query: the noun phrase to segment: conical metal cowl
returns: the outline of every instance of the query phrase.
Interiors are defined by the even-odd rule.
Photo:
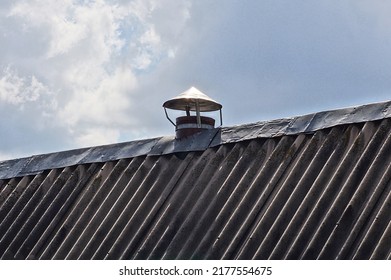
[[[177,96],[167,101],[163,105],[163,107],[176,110],[191,111],[195,111],[199,110],[201,112],[207,112],[220,110],[223,106],[194,87],[191,88]]]

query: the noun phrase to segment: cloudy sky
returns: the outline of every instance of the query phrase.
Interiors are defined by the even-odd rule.
[[[173,134],[173,127],[165,118],[162,106],[163,102],[194,86],[223,104],[224,125],[233,125],[292,116],[333,109],[389,100],[391,95],[391,1],[379,0],[252,0],[68,0],[1,0],[0,5],[0,160],[56,151],[141,139]]]

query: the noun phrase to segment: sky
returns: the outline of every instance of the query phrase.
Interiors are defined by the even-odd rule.
[[[1,0],[0,5],[0,160],[86,147],[151,138],[174,134],[174,128],[165,117],[162,103],[194,86],[223,105],[223,123],[227,126],[288,117],[391,100],[391,1],[381,0],[258,0],[80,0]]]

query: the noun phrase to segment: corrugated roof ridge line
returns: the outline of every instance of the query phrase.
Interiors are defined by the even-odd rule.
[[[29,209],[29,211],[26,211],[24,215],[29,217],[23,221],[19,221],[24,225],[22,226],[16,226],[16,220],[13,224],[7,234],[8,235],[12,235],[12,240],[9,244],[2,257],[4,259],[11,259],[15,258],[15,255],[20,247],[31,232],[36,224],[40,218],[45,212],[50,204],[55,198],[61,190],[63,186],[63,182],[67,180],[71,175],[75,167],[68,167],[63,169],[60,174],[56,177],[54,182],[50,186],[47,184],[41,184],[39,189],[33,194],[35,199],[31,199],[28,204],[29,204],[27,209],[26,207],[22,210]],[[8,234],[12,232],[13,229],[16,230],[14,234]]]
[[[127,189],[129,184],[144,161],[146,157],[137,157],[130,160],[128,159],[121,159],[121,166],[125,167],[116,171],[118,174],[118,179],[112,187],[108,195],[103,201],[97,212],[94,216],[94,223],[90,225],[90,237],[88,242],[81,253],[78,257],[80,259],[92,259],[102,245],[105,236],[115,224],[117,215],[116,213],[121,213],[126,204],[127,198],[126,200]],[[99,258],[103,260],[103,257]]]
[[[391,223],[389,223],[378,243],[373,252],[370,258],[372,260],[381,260],[386,259],[390,260],[391,258],[391,250],[389,247],[387,250],[387,245],[388,247],[391,242]]]
[[[310,190],[305,197],[295,217],[291,222],[289,226],[299,226],[296,230],[299,233],[293,237],[292,242],[283,259],[300,259],[306,246],[316,228],[317,228],[327,206],[335,195],[336,189],[338,182],[342,180],[345,174],[340,165],[335,165],[335,162],[341,162],[346,157],[347,151],[352,145],[350,138],[355,138],[359,133],[359,128],[356,126],[350,126],[343,133],[335,149],[317,177]],[[349,161],[345,159],[345,166]],[[328,184],[324,184],[324,182],[329,182]],[[328,198],[326,193],[330,195]],[[333,188],[331,187],[337,185]]]
[[[46,174],[40,174],[36,176],[29,176],[28,184],[19,184],[24,181],[22,179],[16,188],[20,187],[24,191],[18,196],[16,196],[17,200],[13,204],[8,207],[0,207],[0,215],[2,218],[0,224],[0,234],[3,238],[7,238],[6,233],[8,232],[15,221],[15,217],[16,217],[23,221],[23,209],[28,203],[32,196],[41,184],[49,172],[46,172]],[[0,243],[8,243],[3,239]],[[5,252],[0,249],[0,255]],[[12,234],[8,233],[10,239]],[[24,212],[26,214],[30,213]]]
[[[126,167],[128,163],[124,160],[119,160],[114,162],[114,166],[108,171],[109,173],[107,177],[99,187],[97,193],[93,197],[88,205],[83,213],[83,216],[87,216],[85,220],[89,223],[83,223],[82,226],[83,228],[79,236],[76,241],[67,252],[66,259],[79,259],[83,251],[87,245],[94,232],[95,229],[100,218],[97,214],[106,200],[119,179],[118,174],[121,174]]]
[[[55,229],[59,226],[74,202],[77,198],[85,186],[85,185],[96,170],[97,166],[96,164],[91,164],[86,166],[80,165],[76,168],[67,182],[65,183],[62,191],[51,204],[34,228],[27,239],[24,241],[23,245],[19,250],[16,256],[23,259],[36,259],[41,251],[43,251]],[[30,248],[28,244],[35,244],[33,248]]]
[[[101,187],[107,179],[110,174],[110,171],[115,162],[106,162],[99,170],[96,176],[89,181],[86,187],[70,210],[60,229],[61,236],[59,234],[57,239],[53,239],[51,243],[57,244],[55,250],[51,250],[49,246],[44,252],[41,258],[46,259],[67,259],[67,255],[76,243],[83,231],[89,220],[93,215],[93,211],[91,209],[91,205],[95,203],[94,199],[99,193]]]
[[[284,223],[285,216],[291,215],[291,213],[287,213],[283,210],[286,209],[286,205],[293,202],[289,199],[292,194],[300,185],[300,180],[305,176],[305,172],[309,166],[308,162],[310,162],[315,157],[318,150],[322,145],[323,131],[318,131],[308,139],[303,147],[292,162],[277,185],[272,198],[270,204],[262,218],[259,221],[258,226],[256,226],[256,230],[262,232],[262,237],[260,243],[252,258],[253,259],[267,259],[269,258],[274,246],[278,241],[282,233],[279,228],[281,223]],[[262,222],[266,217],[270,217],[272,224],[268,227],[264,227]],[[292,208],[293,212],[296,208]]]
[[[116,239],[109,251],[106,257],[108,259],[115,259],[132,258],[131,256],[139,243],[137,242],[144,236],[144,232],[149,228],[150,224],[159,208],[165,199],[156,200],[152,199],[162,195],[167,196],[172,190],[165,187],[163,189],[158,187],[158,182],[167,187],[168,180],[172,179],[172,172],[174,172],[177,159],[175,156],[163,156],[150,158],[154,163],[152,168],[145,177],[139,188],[142,192],[137,191],[134,197],[129,202],[125,208],[129,215],[121,214],[123,222],[121,232],[118,232]],[[160,169],[160,172],[155,172]]]
[[[331,201],[333,202],[326,209],[326,213],[322,217],[320,225],[316,230],[302,257],[305,259],[310,259],[319,258],[319,255],[324,245],[336,224],[348,200],[356,189],[357,183],[361,178],[362,173],[367,165],[366,159],[370,159],[371,154],[368,154],[368,150],[372,149],[376,149],[376,141],[372,141],[370,135],[373,135],[375,131],[375,126],[373,122],[367,122],[361,131],[342,162],[342,167],[345,161],[346,163],[346,168],[351,172],[345,172],[349,175],[339,182],[339,191],[336,190],[336,195]],[[351,162],[356,162],[355,166],[351,166]],[[359,152],[364,150],[363,155]]]
[[[377,260],[386,259],[391,259],[391,245],[390,247],[391,241],[391,214],[390,216],[391,210],[391,177],[388,178],[390,178],[388,186],[388,195],[383,202],[383,203],[380,208],[380,210],[381,208],[383,213],[388,214],[388,225],[384,230],[383,234],[379,240],[377,245],[372,253],[370,257],[370,259],[379,259]],[[383,193],[385,197],[386,191],[387,189],[385,189]]]
[[[352,259],[359,259],[357,260],[366,259],[370,259],[373,253],[373,244],[376,244],[375,241],[379,241],[385,231],[386,227],[391,223],[391,181],[389,181],[385,190],[386,197],[380,197],[378,204],[376,208],[371,222],[368,229],[362,239],[359,246],[354,254]],[[390,234],[390,232],[387,233]]]
[[[162,209],[162,213],[156,220],[160,223],[153,230],[161,233],[161,237],[157,241],[154,247],[151,248],[148,254],[148,259],[162,259],[166,258],[167,253],[173,245],[173,241],[175,237],[175,233],[179,230],[186,219],[186,213],[189,213],[199,194],[203,190],[200,190],[201,184],[198,184],[199,180],[205,180],[206,169],[215,157],[216,153],[221,153],[223,149],[217,148],[215,149],[209,149],[202,153],[198,153],[194,154],[194,164],[190,165],[183,176],[179,180],[172,195]],[[211,169],[215,166],[212,164]],[[198,177],[193,174],[198,174]]]
[[[25,191],[21,197],[15,196],[16,199],[15,204],[10,203],[8,208],[6,204],[10,197],[6,196],[4,200],[4,204],[0,208],[0,256],[4,253],[8,245],[12,240],[12,236],[17,233],[7,235],[7,232],[10,232],[12,225],[19,220],[22,220],[23,214],[23,209],[28,202],[31,197],[30,190],[33,194],[40,184],[44,176],[36,176],[33,180],[29,182],[31,186]],[[23,189],[21,186],[20,182],[23,181],[22,178],[17,179],[19,180],[11,179],[9,180],[14,182],[13,183],[17,183],[12,189],[8,187],[9,193],[10,194],[12,193],[11,189],[12,191],[19,187]],[[12,183],[9,181],[6,186],[8,186]],[[25,183],[28,180],[24,180]],[[12,228],[15,230],[15,227]]]
[[[344,244],[332,249],[333,253],[332,258],[339,259],[348,259],[357,246],[352,245],[356,242],[360,232],[365,231],[364,227],[371,215],[373,215],[374,208],[383,193],[387,183],[391,177],[391,165],[382,166],[384,162],[390,162],[391,152],[391,135],[386,133],[385,135],[385,140],[379,150],[376,157],[372,162],[352,198],[344,211],[338,224],[350,224],[349,230],[343,231],[340,226],[335,228],[328,242],[335,244]],[[390,128],[391,122],[390,118],[382,121],[378,129],[378,130]],[[379,172],[379,168],[383,167],[385,172]],[[351,217],[351,213],[355,213],[353,218]]]
[[[297,235],[297,227],[293,233],[288,230],[295,224],[300,229],[303,222],[303,215],[301,211],[305,200],[312,191],[313,187],[316,186],[319,177],[325,165],[331,156],[336,144],[333,140],[337,136],[336,134],[343,132],[344,129],[340,127],[334,127],[329,131],[323,129],[324,135],[320,133],[321,131],[316,132],[313,138],[311,138],[309,144],[315,148],[315,153],[312,157],[308,157],[307,151],[302,151],[308,158],[298,161],[298,166],[292,166],[293,177],[286,177],[282,183],[281,190],[287,191],[284,185],[288,184],[288,186],[293,185],[294,189],[288,192],[288,197],[281,199],[274,198],[278,202],[283,202],[282,209],[277,209],[278,214],[272,226],[268,231],[267,238],[262,241],[262,247],[258,248],[258,252],[253,258],[272,259],[277,259],[282,258],[288,249],[284,244],[288,244],[287,239],[291,242]],[[316,141],[311,144],[317,135],[322,139],[321,142]],[[300,167],[301,162],[306,162],[305,166]],[[266,241],[274,243],[271,247]],[[260,223],[259,228],[264,227]],[[306,210],[308,205],[304,205]]]
[[[45,191],[41,190],[49,188],[44,186],[52,185],[61,172],[61,169],[55,169],[45,174],[37,174],[27,187],[21,198],[17,202],[15,206],[7,215],[5,220],[3,220],[0,226],[0,236],[2,236],[0,243],[0,256],[4,253],[6,249],[12,240],[23,225],[24,222],[28,220],[30,216],[38,204]]]
[[[294,220],[296,215],[300,213],[299,210],[306,196],[314,185],[318,176],[320,175],[322,169],[331,156],[337,144],[336,138],[343,133],[345,127],[340,126],[332,128],[325,136],[318,132],[313,136],[314,140],[317,134],[320,134],[321,139],[317,140],[319,143],[314,142],[314,145],[317,145],[315,154],[306,161],[301,160],[304,164],[309,163],[302,174],[297,174],[294,176],[300,176],[299,180],[286,201],[277,218],[270,229],[265,239],[263,240],[261,245],[267,244],[267,241],[271,243],[267,250],[262,249],[265,258],[270,259],[282,259],[287,249],[288,245],[292,240],[296,232],[288,231],[290,223]],[[295,172],[298,172],[295,167]],[[261,251],[261,248],[257,250]]]
[[[175,236],[178,240],[177,233],[182,227],[188,215],[185,213],[190,213],[194,206],[195,202],[200,196],[205,189],[209,179],[215,171],[219,168],[220,164],[224,159],[227,150],[229,150],[228,146],[220,146],[215,148],[206,150],[207,153],[202,153],[196,163],[194,172],[189,172],[180,183],[178,190],[182,189],[187,192],[184,195],[183,203],[179,204],[177,212],[180,214],[175,214],[168,224],[169,230],[164,241],[164,245],[161,249],[165,248],[161,258],[166,259],[172,259],[176,257],[175,247],[181,244],[173,243]],[[200,174],[198,176],[194,174]]]
[[[267,157],[263,162],[254,178],[250,181],[249,188],[245,189],[245,194],[241,198],[237,205],[238,210],[233,213],[234,221],[239,218],[241,212],[247,212],[242,214],[246,217],[244,225],[238,226],[233,223],[227,224],[230,227],[224,226],[223,233],[233,227],[237,227],[237,233],[232,240],[227,241],[229,244],[228,249],[231,247],[234,249],[229,250],[226,249],[223,256],[228,259],[232,259],[241,258],[241,250],[247,246],[253,249],[258,243],[258,239],[252,236],[254,227],[257,223],[258,216],[265,211],[272,192],[275,186],[298,151],[302,146],[305,136],[301,135],[296,137],[286,136],[282,137],[278,143],[273,147],[267,146]],[[286,158],[286,164],[281,164],[282,157]],[[245,204],[249,202],[249,208],[246,210]],[[268,182],[265,186],[264,182]],[[288,151],[287,153],[281,151]]]
[[[383,233],[379,239],[378,240],[378,246],[376,246],[370,257],[370,259],[382,259],[380,258],[384,255],[385,257],[388,253],[388,259],[390,258],[391,250],[390,246],[389,245],[388,252],[386,251],[386,247],[381,247],[381,245],[390,244],[391,236],[391,192],[389,191],[386,199],[385,199],[383,204],[381,205],[377,222],[381,222],[382,221],[382,219],[385,224],[388,219],[388,224],[386,228],[383,228]],[[391,181],[389,184],[389,190],[390,190],[391,188]],[[382,226],[381,225],[376,228],[382,228]]]
[[[346,234],[356,222],[358,216],[362,213],[361,208],[363,205],[357,208],[353,206],[352,201],[357,201],[356,197],[362,197],[362,192],[365,193],[375,183],[376,178],[372,176],[370,185],[363,190],[362,191],[362,186],[365,181],[366,177],[370,175],[372,165],[376,163],[375,155],[378,155],[381,148],[388,133],[389,123],[390,122],[382,121],[371,138],[371,140],[365,148],[357,164],[353,167],[353,171],[336,200],[335,202],[342,201],[345,202],[341,204],[343,209],[345,204],[346,205],[342,212],[336,217],[339,217],[337,223],[320,253],[319,258],[328,259],[332,259],[336,258],[337,252],[336,252],[340,247],[340,243],[347,238]]]
[[[187,197],[183,205],[190,210],[184,211],[185,215],[181,215],[179,220],[177,222],[178,227],[171,239],[170,244],[162,259],[173,259],[177,258],[177,252],[180,252],[181,248],[184,244],[182,244],[182,238],[187,237],[188,229],[194,226],[194,221],[190,218],[197,215],[197,220],[200,210],[204,211],[204,206],[210,198],[205,196],[212,191],[208,188],[211,179],[217,172],[224,160],[226,155],[230,149],[228,145],[224,145],[218,147],[216,152],[210,158],[197,179],[193,185],[193,188]],[[207,200],[203,201],[199,197],[203,197]],[[199,209],[200,205],[202,205],[201,209]],[[181,212],[182,206],[179,211]]]
[[[220,243],[228,245],[218,247],[216,242],[207,250],[206,259],[218,259],[231,258],[230,254],[235,253],[228,250],[231,248],[239,248],[246,238],[250,235],[251,229],[259,212],[264,208],[277,183],[294,157],[298,149],[300,149],[304,138],[303,134],[296,137],[285,136],[280,139],[275,147],[268,156],[267,160],[260,166],[257,176],[253,179],[248,188],[244,190],[244,195],[240,197],[235,209],[231,215],[227,217],[225,212],[227,205],[223,208],[219,214],[223,219],[227,219],[222,229],[219,229],[217,240],[221,240]],[[286,154],[281,152],[283,150],[289,150],[290,152]],[[233,237],[232,232],[237,232]],[[263,182],[269,182],[265,186]],[[242,217],[246,217],[244,221]]]
[[[5,185],[8,187],[9,195],[5,196],[2,204],[0,204],[0,220],[1,222],[12,209],[16,203],[20,200],[21,195],[24,193],[26,186],[30,184],[30,183],[33,179],[33,176],[27,176],[25,177],[19,178],[21,179],[13,182],[17,183],[13,188],[10,184]]]
[[[123,251],[120,257],[122,259],[134,259],[138,252],[139,245],[151,229],[153,226],[153,222],[157,220],[159,213],[169,197],[177,186],[178,181],[182,176],[189,164],[189,162],[183,164],[183,161],[174,155],[166,155],[165,157],[169,163],[165,165],[164,171],[145,197],[135,213],[135,217],[144,215],[142,213],[147,213],[145,218],[141,219],[141,225],[137,229],[137,231]],[[129,228],[133,227],[131,220],[129,220]],[[159,185],[166,186],[162,190]],[[174,169],[172,166],[179,166],[179,167]]]
[[[251,141],[247,147],[246,152],[250,147],[250,154],[248,155],[251,159],[252,163],[245,174],[240,178],[230,178],[232,171],[227,178],[231,181],[225,181],[216,198],[215,202],[210,207],[216,207],[216,213],[214,213],[212,227],[209,227],[208,231],[204,233],[201,239],[195,247],[191,258],[205,258],[205,254],[218,237],[219,232],[223,226],[230,217],[228,216],[237,206],[240,203],[241,195],[249,186],[259,170],[260,170],[274,149],[274,146],[278,143],[277,139],[270,139],[266,140],[261,140]],[[245,164],[247,157],[243,157],[237,164]],[[230,188],[221,189],[227,184],[233,184]],[[231,180],[238,180],[239,184],[234,184]],[[224,194],[228,194],[228,199],[222,199],[226,196]],[[217,199],[220,195],[224,195],[221,199]],[[256,149],[259,146],[258,152],[251,149]],[[251,158],[253,153],[257,156]],[[225,209],[232,209],[226,212]],[[242,146],[237,144],[234,146]],[[255,145],[255,148],[251,147]]]
[[[7,181],[9,180],[5,179],[0,179],[0,208],[2,203],[3,203],[3,200],[5,200],[7,196],[8,195],[6,195],[3,193],[5,188],[6,187],[3,187],[7,185]]]
[[[96,163],[85,165],[81,165],[74,171],[80,173],[79,178],[80,178],[76,185],[71,186],[71,193],[72,197],[66,200],[61,208],[50,224],[34,246],[28,256],[28,259],[44,259],[43,254],[49,250],[53,250],[53,240],[58,236],[59,232],[64,233],[62,226],[64,222],[68,217],[69,213],[71,212],[75,205],[88,182],[99,167],[100,164]]]
[[[275,249],[269,258],[276,259],[280,257],[282,259],[297,259],[300,253],[302,240],[308,239],[303,228],[305,227],[308,220],[308,215],[316,206],[320,197],[324,190],[324,183],[336,167],[334,162],[338,162],[338,159],[343,156],[345,143],[337,142],[329,153],[323,165],[320,169],[305,196],[300,200],[300,204],[297,208],[291,220],[288,224]],[[346,127],[337,127],[333,129],[337,135],[339,131],[341,136],[349,133]],[[326,141],[333,141],[334,133],[332,131],[327,137]],[[325,152],[327,155],[327,147]]]
[[[125,170],[126,175],[123,179],[125,182],[123,189],[121,193],[107,214],[105,219],[101,223],[95,234],[100,238],[93,241],[96,243],[91,245],[95,250],[90,249],[92,254],[92,259],[104,259],[112,247],[126,223],[126,220],[131,217],[133,208],[128,205],[133,201],[136,200],[142,191],[139,187],[135,188],[134,186],[141,186],[146,176],[149,174],[147,166],[153,166],[155,161],[154,159],[147,157],[136,157],[138,158],[133,158],[128,166]],[[110,214],[111,212],[118,213],[112,217]],[[103,232],[107,232],[102,237]]]
[[[342,126],[332,128],[322,146],[323,153],[318,152],[315,158],[324,156],[325,158],[321,159],[319,164],[315,159],[311,161],[311,163],[306,172],[311,168],[316,168],[319,170],[310,176],[309,186],[306,187],[306,193],[299,199],[299,203],[291,219],[287,224],[284,231],[269,258],[272,259],[291,259],[290,254],[296,254],[295,260],[301,249],[301,246],[296,249],[291,246],[295,240],[297,244],[301,244],[301,242],[296,241],[305,238],[306,239],[303,228],[310,212],[315,206],[324,189],[324,183],[333,171],[335,167],[334,161],[343,155],[343,150],[340,141],[335,141],[335,137],[347,134],[346,127]],[[302,183],[305,183],[309,179],[301,179]],[[292,196],[297,196],[293,192]],[[310,177],[314,175],[314,179]],[[313,164],[316,167],[311,167]],[[302,191],[298,190],[296,192]]]
[[[103,241],[105,235],[113,225],[115,223],[115,219],[111,215],[114,212],[120,212],[125,202],[123,202],[125,193],[126,196],[126,190],[129,184],[144,161],[146,157],[137,157],[132,159],[121,159],[118,163],[120,167],[111,173],[118,174],[118,178],[112,186],[108,185],[110,189],[106,197],[103,199],[101,204],[93,218],[93,221],[88,225],[89,229],[85,231],[86,238],[88,238],[87,242],[83,242],[85,244],[79,252],[78,259],[91,259],[99,248]]]
[[[196,203],[180,228],[185,230],[180,234],[177,234],[176,238],[178,245],[178,251],[174,254],[170,255],[178,259],[187,259],[191,257],[191,252],[186,252],[189,245],[192,247],[198,238],[196,236],[194,241],[190,236],[197,228],[199,231],[199,224],[201,223],[202,217],[213,202],[213,200],[218,191],[219,190],[213,186],[219,186],[221,181],[225,179],[224,168],[228,166],[232,168],[235,164],[239,155],[240,148],[233,145],[227,145],[224,149],[218,148],[223,152],[216,155],[216,163],[213,161],[215,165],[214,172],[208,172],[204,175],[208,178],[201,193]],[[179,244],[180,240],[182,240],[184,244]],[[199,259],[198,255],[193,258]]]
[[[75,253],[74,257],[78,259],[90,259],[95,252],[100,242],[96,242],[98,238],[102,238],[100,227],[102,223],[112,208],[119,194],[122,193],[123,189],[126,185],[121,183],[129,176],[133,175],[135,169],[131,168],[130,174],[127,174],[127,169],[131,166],[133,161],[129,161],[128,159],[120,159],[111,171],[109,177],[113,177],[113,180],[109,180],[110,183],[106,183],[100,188],[108,188],[107,192],[105,192],[105,196],[100,196],[99,199],[100,203],[98,208],[95,212],[89,223],[85,228],[82,234],[85,237],[84,240],[79,239],[80,248],[77,254]]]
[[[19,182],[22,178],[21,176],[20,178],[16,178],[6,179],[2,180],[2,185],[0,189],[0,208],[4,207],[3,206],[3,203],[7,200],[9,196],[17,185],[19,184]],[[0,217],[1,219],[1,215]]]
[[[76,221],[72,217],[74,214],[75,210],[84,197],[85,190],[90,187],[90,183],[92,179],[91,177],[88,183],[86,181],[85,185],[77,198],[73,201],[68,210],[63,216],[55,228],[52,232],[48,237],[46,241],[46,246],[41,248],[36,254],[36,258],[45,260],[52,259],[55,254],[58,250],[62,243],[67,237],[68,233],[72,230],[73,226]],[[98,171],[102,166],[104,164],[98,163],[92,164],[92,166],[96,165],[96,173],[100,171]],[[80,217],[78,214],[85,210],[84,208],[80,207],[78,212],[75,216]]]
[[[170,203],[170,199],[173,195],[178,187],[179,187],[179,183],[182,179],[194,158],[194,153],[188,153],[183,161],[180,165],[176,172],[172,177],[166,188],[168,193],[164,197],[160,203],[161,204],[159,209],[154,216],[151,222],[147,232],[140,243],[140,245],[137,249],[132,259],[147,259],[148,255],[151,250],[150,244],[152,239],[156,241],[157,232],[156,234],[156,227],[160,225],[162,222],[161,220],[165,213],[166,212],[165,207]],[[156,242],[153,243],[156,244]]]
[[[175,140],[173,136],[148,139],[94,147],[77,149],[55,153],[45,154],[0,162],[0,178],[4,179],[29,175],[34,175],[47,169],[60,168],[73,165],[110,161],[139,156],[154,155],[160,155],[188,151],[198,151],[207,149],[207,148],[234,142],[249,140],[262,137],[266,138],[303,133],[309,133],[339,125],[378,120],[391,117],[391,101],[386,102],[364,105],[351,108],[340,109],[321,112],[300,116],[229,127],[218,128],[207,131],[195,142],[189,139],[183,142]]]
[[[162,156],[155,159],[150,159],[152,165],[134,194],[125,207],[118,220],[117,226],[120,225],[120,229],[114,243],[110,248],[105,257],[107,259],[124,259],[123,255],[127,249],[129,251],[129,246],[133,246],[134,239],[137,238],[139,229],[143,226],[143,222],[147,217],[148,213],[145,217],[140,211],[142,209],[149,213],[151,205],[145,202],[151,195],[153,196],[154,192],[160,192],[156,187],[156,183],[159,179],[159,175],[167,169],[167,158]],[[164,178],[165,181],[168,178]]]
[[[240,180],[238,185],[234,185],[231,187],[232,191],[228,192],[228,200],[216,201],[219,205],[216,213],[215,214],[213,226],[206,232],[197,246],[194,251],[193,256],[200,256],[203,258],[214,258],[204,254],[207,253],[211,254],[210,249],[217,243],[228,243],[230,242],[224,233],[224,229],[234,216],[243,194],[248,190],[258,171],[261,170],[274,148],[274,146],[278,144],[278,139],[269,139],[265,141],[259,140],[253,142],[259,142],[260,148],[256,155],[258,156],[251,160],[253,163],[247,174],[251,174],[251,176],[245,177],[246,181],[243,181],[243,176]]]
[[[173,176],[172,175],[170,181],[168,184],[166,190],[164,190],[167,194],[163,195],[162,201],[158,204],[158,208],[155,212],[151,220],[151,222],[145,235],[146,236],[140,236],[142,241],[140,246],[134,252],[131,258],[134,259],[143,259],[140,253],[144,254],[145,258],[149,258],[148,256],[151,251],[150,250],[155,248],[146,248],[143,246],[147,245],[151,237],[153,240],[152,235],[156,229],[156,223],[161,222],[162,215],[166,214],[166,206],[171,204],[170,200],[173,194],[181,187],[180,183],[188,170],[192,168],[191,163],[194,159],[194,153],[190,153],[186,155],[186,156],[184,161],[179,161],[179,167]]]
[[[46,208],[39,217],[38,215],[34,225],[24,239],[22,243],[15,254],[15,259],[26,259],[33,248],[31,248],[30,244],[35,244],[44,233],[45,229],[51,230],[50,224],[52,220],[55,220],[54,225],[59,218],[58,215],[62,216],[61,213],[63,208],[63,204],[66,200],[70,204],[69,199],[75,189],[77,194],[77,189],[80,188],[80,185],[74,188],[75,178],[79,176],[74,174],[80,170],[80,167],[76,167],[71,172],[70,176],[65,181],[60,183],[61,184],[61,188],[53,198],[46,206]]]
[[[249,143],[245,143],[244,147],[235,145],[227,154],[224,161],[220,166],[215,174],[213,174],[199,199],[201,203],[200,205],[196,205],[195,209],[199,211],[192,211],[185,221],[184,228],[188,223],[192,230],[187,236],[184,235],[183,245],[177,255],[175,259],[199,259],[203,257],[192,254],[197,246],[200,240],[205,232],[205,228],[210,224],[212,218],[209,217],[210,214],[214,215],[216,211],[210,210],[219,206],[222,202],[219,193],[228,190],[221,190],[225,187],[229,189],[225,184],[220,184],[221,181],[226,182],[230,174],[223,173],[227,170],[234,171],[236,166],[240,163],[240,158],[244,151],[246,151]],[[220,188],[214,188],[214,186],[221,186]]]
[[[148,231],[153,230],[153,222],[157,219],[156,217],[166,201],[167,197],[171,194],[172,190],[176,185],[177,176],[181,176],[183,171],[180,165],[180,161],[174,156],[163,156],[166,163],[168,164],[160,163],[162,170],[161,175],[154,179],[154,177],[149,178],[154,181],[150,189],[146,189],[146,192],[144,196],[140,196],[140,203],[133,203],[136,210],[132,211],[130,219],[125,224],[124,229],[119,236],[117,240],[121,238],[124,245],[124,249],[117,245],[117,258],[125,259],[134,258],[137,253],[140,242],[145,242],[145,234],[148,235]],[[165,189],[160,189],[156,187],[157,181],[162,182]],[[116,255],[112,254],[112,249],[107,258],[115,259]],[[143,210],[147,214],[145,221],[141,218]],[[134,231],[133,227],[136,223],[138,229]],[[126,241],[127,235],[132,236],[128,241]],[[149,176],[154,176],[152,172]],[[158,199],[153,200],[154,196]],[[178,170],[178,163],[180,170]],[[167,167],[171,167],[171,170]]]
[[[248,177],[252,178],[255,176],[257,160],[253,160],[253,158],[259,159],[259,163],[261,165],[267,151],[264,146],[264,141],[251,141],[243,145],[235,145],[232,150],[227,159],[233,167],[230,169],[228,174],[224,173],[218,176],[222,182],[219,189],[216,190],[216,194],[207,206],[199,219],[199,221],[196,226],[192,231],[191,235],[187,238],[187,242],[180,253],[181,259],[203,259],[202,251],[197,251],[196,249],[205,237],[205,228],[214,223],[218,214],[224,206],[226,202],[226,197],[230,197],[236,189],[243,187],[243,177]],[[223,172],[228,170],[223,168],[222,168]],[[250,162],[249,166],[246,165]]]
[[[143,250],[144,256],[148,259],[162,259],[171,245],[175,233],[180,227],[185,218],[186,213],[188,213],[187,209],[191,209],[194,202],[193,196],[197,193],[196,181],[201,179],[204,170],[208,163],[216,152],[216,149],[209,149],[202,153],[193,153],[191,161],[195,163],[191,165],[192,172],[186,172],[180,177],[171,194],[161,209],[160,212],[155,219],[158,223],[151,228],[149,233],[143,241],[146,245]],[[194,174],[201,174],[195,176]],[[153,244],[150,247],[149,244]]]
[[[377,202],[377,206],[371,218],[371,222],[368,228],[364,233],[362,238],[360,244],[358,244],[357,249],[352,256],[352,259],[388,259],[387,254],[391,253],[391,249],[390,245],[391,235],[390,221],[391,217],[391,185],[390,180]],[[374,249],[373,244],[378,244]],[[384,226],[380,224],[384,222]],[[374,243],[375,239],[378,243]],[[388,227],[386,225],[388,220]],[[370,253],[369,250],[373,250]]]
[[[318,113],[301,117],[271,121],[208,132],[177,142],[169,137],[159,139],[111,145],[39,156],[0,163],[0,255],[0,259],[386,259],[391,257],[391,101],[384,104]],[[41,168],[56,160],[59,164],[79,162],[63,168]],[[15,172],[21,176],[7,179],[1,176]],[[139,148],[149,153],[132,157],[132,153],[138,154]],[[301,129],[314,130],[318,126],[319,130],[297,133]],[[377,120],[373,119],[385,115],[390,116]],[[87,162],[94,159],[100,160],[93,163]],[[348,124],[359,120],[363,122]]]

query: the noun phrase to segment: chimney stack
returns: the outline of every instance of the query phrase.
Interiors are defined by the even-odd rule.
[[[190,89],[182,93],[178,96],[166,101],[163,105],[167,119],[176,127],[176,138],[181,139],[207,129],[213,129],[215,125],[215,121],[212,117],[201,116],[201,112],[210,112],[220,110],[220,123],[222,126],[222,105],[215,101],[194,87],[191,87]],[[177,118],[175,123],[170,119],[167,112],[167,108],[169,109],[178,110],[186,112],[186,115]],[[191,115],[191,112],[195,112],[195,115]]]

